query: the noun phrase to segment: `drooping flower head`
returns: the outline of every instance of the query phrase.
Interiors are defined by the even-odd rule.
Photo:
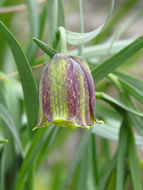
[[[90,128],[94,124],[95,118],[95,91],[93,79],[89,68],[86,62],[82,58],[75,56],[69,56],[62,54],[56,54],[53,58],[50,63],[46,65],[41,76],[39,87],[39,92],[38,96],[39,104],[39,113],[38,122],[36,128],[47,126],[52,123],[54,123],[59,126],[78,127],[83,127]]]

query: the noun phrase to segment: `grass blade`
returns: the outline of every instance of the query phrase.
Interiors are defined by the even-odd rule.
[[[65,27],[65,16],[63,4],[62,0],[58,0],[58,20],[57,23],[58,21],[57,26],[58,27],[62,26]]]
[[[21,142],[19,136],[18,132],[13,120],[10,115],[6,108],[1,104],[0,105],[0,116],[6,124],[6,128],[7,126],[8,128],[13,136],[13,137],[15,140],[16,145],[19,147],[19,150],[22,156],[24,156]]]
[[[56,33],[58,21],[58,1],[56,0],[47,0],[48,14],[48,45],[53,46],[53,42],[54,42],[56,37]]]
[[[114,55],[110,58],[105,61],[101,64],[96,67],[96,68],[92,70],[92,73],[95,84],[99,81],[105,77],[110,73],[112,72],[122,64],[124,63],[130,58],[134,55],[142,48],[143,48],[143,36],[141,36],[138,38],[130,44]]]
[[[71,178],[71,177],[73,174],[80,160],[83,155],[84,152],[86,148],[90,133],[89,132],[85,132],[84,136],[82,138],[77,151],[71,167],[66,178],[62,187],[61,186],[61,190],[64,190],[66,187],[68,183]]]
[[[97,190],[105,190],[105,188],[113,171],[116,165],[117,157],[116,153],[110,162],[109,160],[109,163],[106,168],[103,175],[100,179],[99,184],[97,188]]]
[[[111,0],[110,4],[110,8],[109,9],[107,18],[104,24],[95,30],[91,32],[85,33],[78,33],[69,31],[65,32],[67,33],[67,40],[68,44],[75,45],[79,45],[84,44],[95,38],[103,29],[108,22],[112,12],[114,5],[114,0]]]
[[[58,52],[46,44],[40,40],[36,38],[33,38],[34,42],[48,55],[50,55],[48,56],[52,58],[55,54],[59,53]]]
[[[40,148],[40,149],[36,157],[36,170],[38,168],[39,164],[40,164],[43,157],[47,149],[47,147],[49,147],[52,143],[56,137],[58,132],[60,129],[58,126],[53,132],[52,135],[48,137]]]
[[[32,38],[35,37],[39,37],[40,27],[39,19],[38,8],[37,1],[33,0],[26,0],[27,8],[28,8],[29,18],[30,24],[29,22],[30,30],[30,34],[31,32],[30,37],[29,43],[28,45],[26,54],[28,59],[31,62],[32,61],[34,57],[36,52],[36,48],[37,48],[35,44],[33,43]]]
[[[125,74],[120,72],[115,72],[115,73],[119,78],[123,87],[124,87],[129,94],[130,94],[142,104],[143,104],[143,81],[140,80],[136,78]]]
[[[105,29],[99,34],[98,38],[94,39],[92,44],[102,43],[100,42],[102,41],[109,37],[109,36],[113,29],[121,20],[125,18],[126,14],[128,14],[131,9],[133,9],[139,0],[133,0],[135,1],[129,0],[125,0],[127,1],[123,1],[123,3],[118,6],[118,7],[114,13],[111,19],[110,20],[109,24],[105,27]]]
[[[37,88],[32,72],[28,62],[23,52],[18,43],[12,34],[5,25],[1,22],[0,23],[0,30],[3,34],[9,45],[12,51],[17,67],[20,77],[23,89],[25,102],[26,110],[27,111],[28,123],[30,134],[32,134],[32,129],[35,125],[37,120],[38,111],[37,92]]]
[[[107,42],[102,44],[92,46],[84,47],[83,52],[83,53],[85,59],[90,59],[99,57],[100,59],[100,57],[104,57],[108,54],[107,53],[110,46],[110,44],[111,43]],[[130,39],[128,40],[122,40],[115,42],[111,48],[110,53],[111,55],[116,53],[126,46],[130,44],[133,40],[134,39]],[[71,51],[70,50],[69,54],[74,55],[78,55],[78,49],[75,49]]]
[[[117,161],[117,168],[116,183],[116,190],[123,190],[124,185],[125,169],[125,165],[126,161],[125,163],[127,148],[127,129],[126,122],[124,121],[120,129],[119,143],[118,146]]]
[[[128,157],[129,167],[131,171],[131,177],[133,185],[133,189],[136,190],[142,190],[143,187],[141,175],[139,162],[136,150],[136,148],[134,140],[133,132],[130,126],[128,126],[128,145],[129,143],[128,150]]]
[[[87,179],[89,172],[88,173],[88,168],[89,164],[87,163],[88,161],[88,149],[84,152],[83,156],[83,160],[82,158],[80,165],[82,166],[80,166],[80,170],[78,178],[77,190],[80,190],[87,189]]]
[[[48,16],[47,8],[48,10],[47,6],[44,6],[42,11],[40,15],[40,27],[39,38],[41,39],[43,35],[45,26],[47,21],[47,14]],[[33,37],[32,36],[32,38],[33,38]]]
[[[137,78],[129,75],[125,73],[117,71],[115,71],[114,74],[120,78],[121,79],[122,79],[133,86],[135,86],[137,89],[138,90],[142,92],[143,94],[143,80]]]
[[[18,181],[17,179],[17,184],[15,189],[18,190],[22,190],[23,188],[26,177],[27,176],[31,166],[32,166],[32,162],[33,164],[35,157],[36,159],[36,156],[39,152],[41,148],[42,147],[44,146],[45,148],[45,143],[47,144],[47,148],[51,143],[50,139],[54,137],[52,136],[54,129],[55,131],[54,127],[50,127],[47,131],[47,128],[43,128],[37,131],[34,137],[30,146],[26,155],[20,171]],[[47,140],[48,138],[48,142]],[[43,151],[43,148],[42,149]]]
[[[101,125],[100,126],[95,123],[93,127],[91,128],[91,132],[103,138],[114,141],[118,141],[119,139],[119,128],[117,128],[117,127],[105,124]],[[135,142],[137,146],[143,146],[143,137],[139,136],[140,135],[135,135]]]
[[[91,148],[90,152],[91,156],[91,163],[93,164],[91,164],[93,175],[93,182],[95,186],[98,184],[99,178],[99,173],[98,169],[99,171],[98,163],[99,165],[98,161],[98,157],[96,143],[96,136],[93,134],[91,134],[91,147],[89,148]]]
[[[117,100],[106,94],[101,92],[97,92],[96,95],[96,97],[102,99],[112,105],[112,106],[117,108],[117,107],[127,111],[128,112],[129,112],[137,116],[142,117],[143,117],[143,113],[139,112],[135,110],[131,107],[130,107],[127,105]]]

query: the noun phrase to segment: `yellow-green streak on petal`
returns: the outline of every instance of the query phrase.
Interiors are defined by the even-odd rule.
[[[45,115],[43,109],[43,101],[42,94],[43,82],[44,74],[42,74],[40,79],[39,86],[38,94],[39,108],[38,120],[37,127],[35,127],[36,129],[39,125],[41,127],[42,125],[43,127],[48,125],[50,123],[48,121],[45,117]]]
[[[51,82],[50,88],[51,104],[53,116],[53,120],[60,119],[66,120],[67,118],[67,110],[66,93],[66,81],[65,83],[66,77],[66,66],[67,64],[65,59],[61,57],[61,54],[59,58],[58,55],[59,55],[58,53],[57,58],[56,58],[52,60],[51,65],[49,69],[50,76]]]
[[[50,95],[51,105],[53,120],[55,120],[57,116],[58,112],[57,108],[58,109],[57,91],[56,87],[57,89],[56,76],[56,66],[53,62],[53,59],[49,68],[49,72],[50,78],[49,76],[50,80]]]
[[[57,79],[59,82],[59,84],[57,88],[58,89],[59,99],[59,115],[61,119],[66,120],[67,118],[68,113],[67,112],[67,101],[66,96],[67,98],[66,89],[66,73],[67,69],[66,66],[67,64],[65,59],[61,59],[60,63],[57,64],[57,77],[58,75]]]
[[[42,96],[42,82],[44,77],[43,73],[40,80],[39,89],[39,114],[38,123],[42,123],[42,122],[44,115],[43,109]]]
[[[84,83],[84,79],[83,75],[80,75],[79,79],[80,85],[80,109],[82,121],[84,125],[86,125],[85,118],[85,100],[86,102],[85,97],[85,92]]]
[[[85,115],[85,100],[86,102],[85,97],[86,99],[85,95],[84,80],[85,80],[83,71],[82,70],[80,66],[73,60],[72,60],[74,64],[74,68],[75,72],[78,82],[79,89],[78,94],[79,92],[79,97],[78,102],[79,100],[78,104],[77,115],[80,115],[81,117],[81,121],[82,123],[84,124],[81,124],[86,126]]]

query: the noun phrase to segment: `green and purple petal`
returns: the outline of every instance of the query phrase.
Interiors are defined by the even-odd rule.
[[[60,126],[79,127],[85,127],[89,128],[93,125],[94,121],[95,95],[94,85],[92,77],[88,66],[81,58],[68,56],[61,54],[56,54],[51,61],[45,68],[42,74],[39,85],[39,115],[37,127],[41,127],[53,123]]]
[[[79,63],[83,70],[87,80],[89,88],[90,100],[90,104],[92,113],[94,118],[95,118],[95,103],[96,99],[95,94],[94,82],[89,68],[86,62],[80,57],[75,56],[71,56],[73,60],[74,60]]]

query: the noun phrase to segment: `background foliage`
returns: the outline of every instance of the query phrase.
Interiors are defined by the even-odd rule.
[[[131,189],[136,190],[143,190],[143,154],[142,150],[143,144],[143,80],[138,75],[139,72],[143,77],[142,64],[138,64],[139,60],[142,62],[143,54],[143,35],[133,38],[122,38],[128,29],[142,17],[143,11],[140,7],[141,1],[137,0],[126,0],[118,3],[113,0],[109,1],[106,7],[108,11],[104,22],[95,30],[85,32],[84,25],[83,3],[88,1],[83,1],[42,0],[38,1],[34,0],[17,1],[1,0],[0,3],[0,91],[0,190],[35,190],[40,189],[45,190],[72,190],[127,190]],[[37,101],[37,86],[42,68],[58,51],[72,55],[80,55],[84,57],[90,66],[95,84],[96,94],[96,117],[104,121],[104,125],[99,125],[95,124],[91,130],[79,129],[61,128],[58,126],[51,126],[47,128],[43,128],[33,132],[32,128],[36,125],[38,108]],[[79,33],[73,31],[69,31],[66,22],[69,12],[73,12],[78,9],[80,20]],[[132,11],[134,12],[130,18],[124,21],[122,19]],[[94,15],[96,21],[96,9]]]

